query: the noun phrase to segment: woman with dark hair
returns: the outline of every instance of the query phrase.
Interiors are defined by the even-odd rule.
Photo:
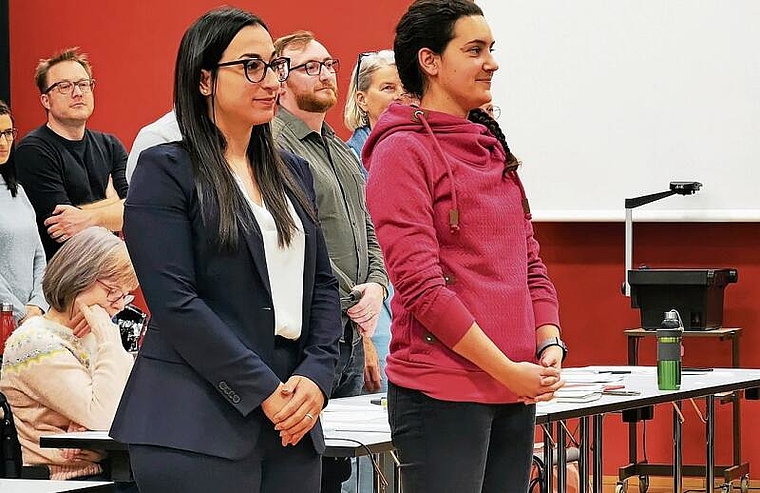
[[[19,325],[28,318],[41,315],[49,307],[43,296],[41,285],[42,277],[46,264],[44,252],[36,225],[36,215],[23,189],[17,180],[14,156],[17,133],[9,107],[4,101],[0,100],[0,302],[12,304],[14,315]]]
[[[408,493],[454,491],[461,493],[508,491],[527,491],[533,443],[536,401],[548,400],[563,383],[559,372],[565,349],[559,337],[558,303],[555,289],[540,258],[524,191],[516,172],[517,163],[495,121],[481,111],[469,112],[491,99],[491,80],[498,66],[491,52],[495,41],[479,6],[468,0],[416,0],[397,24],[394,46],[396,63],[404,89],[421,98],[419,108],[393,104],[380,118],[365,145],[364,156],[369,173],[367,200],[395,291],[391,348],[387,366],[389,417],[394,445],[398,449],[404,490]]]
[[[314,196],[307,164],[297,157],[276,150],[270,131],[279,86],[289,74],[289,59],[275,56],[271,37],[261,19],[240,9],[220,8],[202,16],[183,34],[175,69],[174,105],[183,141],[154,147],[141,153],[125,206],[124,233],[152,318],[111,430],[112,437],[128,444],[132,469],[140,492],[318,492],[320,481],[320,456],[325,447],[319,417],[331,387],[338,356],[340,313],[337,287],[313,205]]]

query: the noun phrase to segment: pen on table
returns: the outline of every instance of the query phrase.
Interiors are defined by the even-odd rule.
[[[600,373],[619,374],[630,374],[633,372],[630,370],[600,370],[596,373]]]
[[[604,395],[623,396],[636,396],[641,394],[641,392],[637,390],[629,390],[622,389],[618,390],[605,390],[602,392]]]

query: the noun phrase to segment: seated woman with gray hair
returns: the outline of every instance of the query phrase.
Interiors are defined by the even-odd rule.
[[[25,464],[40,464],[49,466],[52,479],[97,479],[103,472],[99,462],[104,457],[97,452],[73,449],[41,449],[39,443],[40,436],[80,430],[108,430],[113,418],[134,359],[122,346],[119,331],[111,320],[133,297],[128,293],[137,287],[137,280],[124,242],[103,227],[90,227],[80,232],[65,243],[49,262],[43,278],[42,289],[51,309],[44,315],[29,318],[11,335],[6,344],[0,380],[0,389],[6,396],[14,412]]]

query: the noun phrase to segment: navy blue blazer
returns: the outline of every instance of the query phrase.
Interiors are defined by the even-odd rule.
[[[216,228],[204,226],[188,153],[177,143],[157,146],[143,152],[133,176],[124,211],[124,236],[151,315],[149,326],[109,434],[120,442],[169,447],[231,459],[239,459],[252,452],[262,425],[272,426],[259,407],[282,381],[271,368],[274,351],[274,313],[262,239],[257,223],[247,233],[240,227],[240,246],[232,252],[220,252],[214,245]],[[290,197],[306,232],[302,332],[298,344],[301,359],[293,374],[304,375],[316,383],[327,397],[330,393],[339,354],[338,344],[341,328],[337,281],[333,276],[325,243],[319,224],[312,221],[294,198]],[[281,155],[312,202],[315,198],[307,162],[287,152]],[[309,433],[318,454],[326,448],[319,423]]]

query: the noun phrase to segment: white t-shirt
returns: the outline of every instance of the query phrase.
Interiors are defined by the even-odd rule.
[[[151,147],[164,143],[180,141],[183,139],[179,129],[174,111],[172,110],[154,122],[142,128],[138,133],[134,141],[130,152],[128,156],[126,171],[126,179],[129,182],[138,162],[139,155],[145,150]]]

